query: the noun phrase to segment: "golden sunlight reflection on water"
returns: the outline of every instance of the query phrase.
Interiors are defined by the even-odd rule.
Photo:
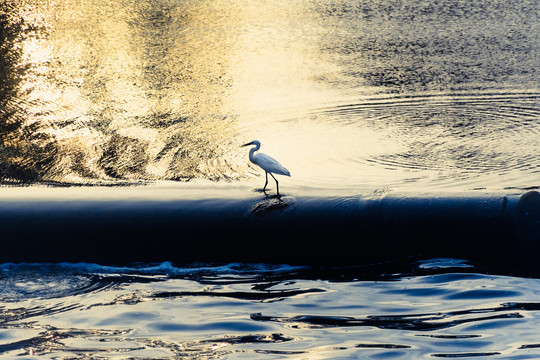
[[[38,125],[52,149],[40,160],[32,159],[32,150],[10,159],[17,166],[17,160],[33,168],[45,180],[81,182],[127,180],[237,180],[264,175],[248,163],[246,149],[238,146],[256,138],[264,144],[261,150],[278,159],[294,176],[283,183],[329,188],[350,187],[468,188],[534,186],[540,165],[533,155],[538,152],[538,87],[534,83],[533,37],[527,33],[528,21],[518,26],[494,5],[478,4],[471,19],[445,13],[451,10],[441,4],[440,13],[408,7],[397,13],[383,4],[337,3],[331,5],[315,0],[297,0],[285,2],[204,0],[195,2],[165,0],[132,2],[91,0],[82,3],[70,0],[44,1],[13,3],[8,6],[30,26],[16,44],[24,50],[19,62],[28,66],[13,98],[24,98],[20,117]],[[514,26],[513,34],[488,26],[491,35],[500,41],[477,46],[477,27],[485,25],[484,12],[498,15],[502,27]],[[452,30],[468,28],[470,33],[453,32],[441,37],[441,28]],[[527,5],[510,4],[514,12],[527,11]],[[502,81],[483,83],[486,73]],[[521,60],[513,65],[506,58],[518,56]],[[485,59],[497,53],[499,63]],[[475,65],[462,63],[465,57]],[[464,5],[462,11],[473,11]]]
[[[337,98],[339,94],[313,76],[335,71],[332,64],[319,57],[314,16],[304,1],[290,2],[287,7],[274,3],[206,1],[195,4],[171,2],[140,2],[133,4],[95,0],[78,6],[68,1],[39,6],[27,16],[41,12],[50,35],[38,40],[30,39],[25,44],[26,53],[36,65],[36,76],[28,78],[29,86],[40,100],[36,105],[36,117],[53,125],[47,131],[54,136],[63,152],[51,174],[59,179],[85,177],[146,177],[159,179],[203,175],[212,178],[212,172],[221,173],[223,169],[214,169],[212,162],[217,155],[230,167],[229,175],[235,177],[246,171],[244,154],[234,147],[249,137],[264,139],[270,145],[279,138],[276,155],[282,157],[299,139],[287,134],[303,134],[302,147],[313,156],[313,150],[326,147],[328,133],[346,132],[349,144],[356,143],[351,133],[327,124],[306,125],[301,123],[289,126],[279,120],[294,113],[301,114]],[[218,149],[223,142],[226,149]]]

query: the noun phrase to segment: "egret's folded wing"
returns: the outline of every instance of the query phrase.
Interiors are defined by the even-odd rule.
[[[263,153],[257,153],[256,156],[257,164],[266,171],[276,174],[290,176],[290,172],[278,162],[273,158]]]

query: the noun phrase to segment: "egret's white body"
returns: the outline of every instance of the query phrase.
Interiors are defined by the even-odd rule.
[[[249,152],[249,158],[251,162],[259,166],[265,171],[266,175],[266,181],[263,190],[264,192],[268,183],[268,172],[273,177],[276,182],[277,191],[277,195],[279,195],[279,187],[277,179],[272,174],[277,174],[281,175],[290,176],[290,172],[284,167],[276,160],[268,155],[261,153],[255,153],[261,148],[261,144],[257,139],[242,146],[254,145]]]

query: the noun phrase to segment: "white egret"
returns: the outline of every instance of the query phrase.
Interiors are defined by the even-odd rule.
[[[276,183],[277,190],[277,194],[279,197],[279,186],[277,180],[272,173],[281,175],[290,176],[290,172],[278,162],[273,158],[263,153],[254,153],[259,150],[262,144],[257,140],[251,142],[243,145],[244,146],[254,145],[254,147],[250,149],[249,156],[250,161],[260,167],[265,171],[266,175],[266,181],[263,190],[264,192],[268,183],[268,172],[273,177]]]

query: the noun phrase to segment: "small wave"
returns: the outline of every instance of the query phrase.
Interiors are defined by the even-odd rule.
[[[431,356],[439,358],[466,358],[475,357],[494,356],[502,354],[499,352],[484,352],[468,353],[462,352],[464,353],[448,354],[432,354]]]
[[[297,315],[293,316],[267,316],[260,313],[251,314],[251,319],[258,321],[269,322],[287,323],[294,327],[304,327],[318,329],[322,328],[343,327],[374,327],[382,329],[390,329],[414,331],[429,331],[445,329],[469,323],[479,323],[487,321],[506,319],[519,319],[524,317],[520,312],[510,312],[515,310],[528,311],[537,311],[538,303],[533,304],[506,304],[498,308],[480,309],[471,309],[439,313],[392,315],[379,316],[375,315],[367,316],[362,318],[346,316]]]
[[[251,291],[247,292],[236,291],[234,292],[212,291],[172,292],[161,292],[153,294],[151,298],[156,299],[160,299],[180,297],[190,297],[194,296],[199,297],[218,297],[248,300],[269,302],[276,301],[281,301],[286,298],[312,293],[324,292],[325,290],[314,288],[310,289],[282,290]]]
[[[149,276],[163,273],[168,267],[168,263],[157,266],[148,265],[142,266],[142,271],[137,272],[135,268],[105,266],[91,263],[67,263],[51,264],[23,263],[17,264],[5,263],[0,265],[0,300],[7,302],[16,302],[22,299],[36,298],[43,299],[52,299],[97,292],[127,283],[138,282],[160,281],[159,277]],[[51,308],[46,311],[53,311]]]
[[[431,259],[423,260],[419,261],[417,265],[419,269],[439,269],[460,268],[473,268],[474,266],[467,261],[462,259],[442,258]]]
[[[540,99],[540,93],[534,92],[507,92],[461,93],[434,93],[402,95],[383,95],[376,97],[368,97],[359,102],[346,103],[331,105],[313,110],[312,115],[343,113],[365,113],[370,110],[383,111],[412,108],[419,109],[431,109],[445,106],[470,108],[470,106],[476,105],[493,104],[501,106],[506,105],[506,107],[512,109],[512,113],[522,112],[528,116],[537,116],[540,110],[536,106],[537,99]],[[516,104],[528,104],[520,106]]]
[[[203,283],[246,282],[262,279],[267,282],[291,279],[325,279],[333,281],[348,281],[361,279],[368,280],[373,279],[390,280],[411,275],[436,274],[454,268],[464,273],[458,276],[472,277],[466,272],[477,271],[477,265],[466,260],[437,258],[424,259],[412,257],[390,261],[354,266],[333,267],[281,264],[253,263],[230,263],[226,264],[206,263],[175,264],[168,261],[157,263],[136,263],[123,266],[103,265],[95,263],[0,263],[0,292],[5,299],[23,297],[60,297],[65,295],[97,291],[126,283],[140,282],[144,283],[169,279],[183,279],[199,281]],[[411,274],[411,264],[416,266]]]
[[[70,329],[66,330],[60,329],[53,328],[44,331],[33,337],[13,342],[0,345],[0,354],[12,353],[14,352],[19,356],[35,356],[44,355],[51,352],[51,350],[59,350],[66,351],[65,346],[61,341],[67,339],[91,337],[114,338],[118,336],[124,335],[129,331],[115,330],[106,330],[102,329],[96,330],[81,330]],[[135,347],[129,348],[123,347],[119,349],[110,348],[101,351],[121,352],[140,350],[140,347]],[[74,351],[83,352],[101,352],[100,349],[90,349],[92,350],[74,349]]]
[[[90,275],[67,275],[60,273],[55,274],[24,271],[22,272],[12,273],[7,276],[4,274],[0,275],[0,300],[7,302],[16,302],[22,299],[35,298],[45,299],[60,298],[80,294],[99,291],[111,286],[112,282],[108,279]]]
[[[82,308],[82,305],[78,304],[71,304],[67,305],[62,303],[46,306],[23,307],[19,308],[2,309],[4,308],[0,307],[0,325],[3,324],[3,325],[15,322],[20,322],[25,321],[32,318],[40,316],[48,316]],[[5,298],[0,300],[5,301]]]
[[[347,128],[350,133],[356,134],[357,141],[366,141],[362,135],[368,130],[379,135],[379,139],[369,146],[359,148],[346,143],[341,151],[334,150],[327,162],[341,164],[346,169],[345,174],[378,183],[392,184],[388,181],[403,185],[427,185],[441,187],[452,187],[461,186],[467,188],[483,187],[502,183],[523,185],[532,183],[537,177],[540,167],[537,154],[539,150],[537,139],[540,134],[540,110],[538,106],[539,92],[489,92],[485,93],[472,93],[381,96],[348,103],[331,105],[313,111],[311,115],[321,121],[335,124]],[[362,167],[362,172],[355,173],[354,167]],[[334,182],[344,181],[335,177]]]
[[[308,267],[283,264],[245,263],[213,264],[197,263],[185,264],[177,266],[168,261],[159,263],[137,263],[126,266],[120,266],[104,265],[93,263],[22,263],[6,263],[0,264],[0,275],[12,276],[19,274],[30,274],[34,272],[42,274],[81,275],[97,275],[101,274],[108,275],[163,275],[172,276],[205,275],[243,274],[244,275],[256,274],[283,273],[298,271]]]

